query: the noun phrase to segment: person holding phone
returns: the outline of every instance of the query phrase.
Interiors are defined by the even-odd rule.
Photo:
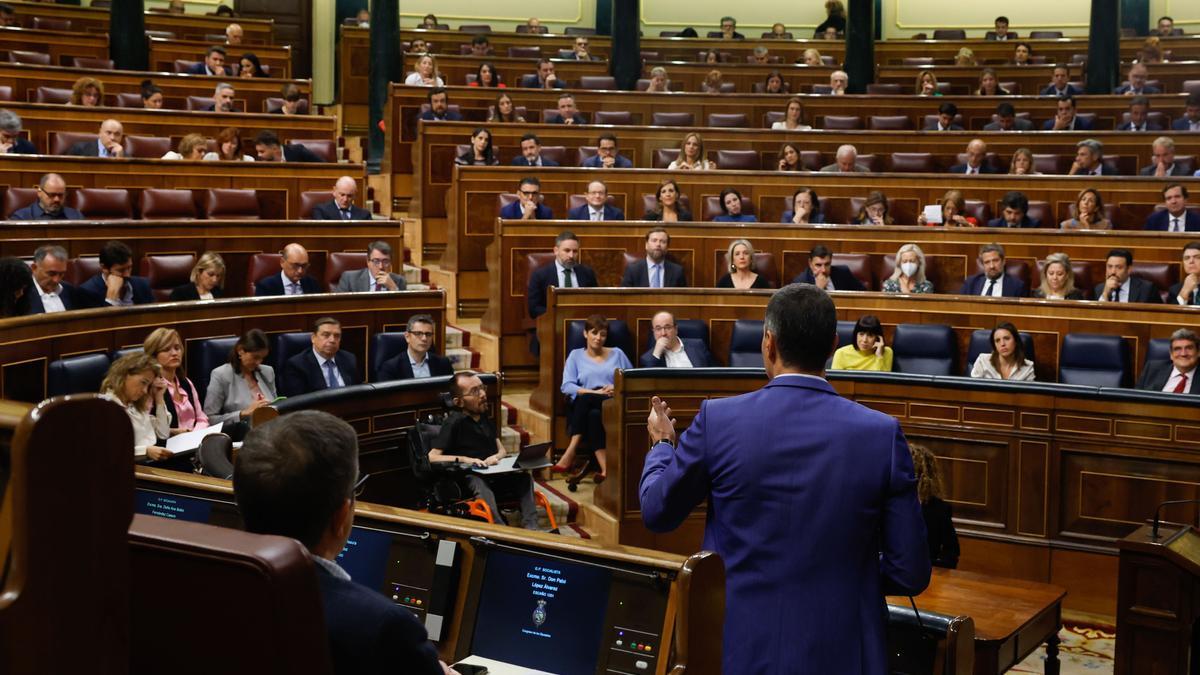
[[[881,323],[876,316],[864,315],[856,323],[854,329],[854,343],[840,347],[834,354],[831,369],[838,370],[859,370],[891,372],[893,363],[893,350],[886,345]]]
[[[235,423],[249,420],[255,410],[270,404],[277,398],[276,377],[272,367],[263,363],[269,353],[269,344],[266,334],[258,329],[251,329],[239,338],[230,352],[228,362],[218,367],[212,371],[204,402],[204,411],[211,424],[226,423],[225,429]]]

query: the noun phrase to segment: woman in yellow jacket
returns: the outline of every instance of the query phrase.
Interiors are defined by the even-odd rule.
[[[854,343],[838,348],[834,354],[831,370],[862,370],[891,372],[893,362],[893,350],[885,344],[882,327],[878,319],[872,315],[865,315],[856,322],[854,329]]]

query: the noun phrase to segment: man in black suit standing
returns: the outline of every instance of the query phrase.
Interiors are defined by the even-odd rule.
[[[35,250],[31,271],[35,282],[30,299],[28,314],[52,313],[75,309],[78,305],[75,288],[63,281],[67,268],[68,255],[65,249],[56,245],[44,245]]]
[[[660,226],[650,229],[645,236],[645,259],[630,264],[625,267],[621,283],[622,287],[659,288],[676,287],[687,287],[686,275],[682,266],[667,259],[670,237],[666,229]]]
[[[29,141],[21,136],[23,123],[19,115],[6,109],[0,109],[0,154],[38,154],[35,146]]]
[[[408,348],[403,352],[385,361],[379,366],[378,381],[385,381],[446,376],[453,374],[453,366],[449,360],[432,349],[436,332],[436,326],[430,314],[417,314],[410,317],[406,325],[405,338]]]
[[[186,70],[187,74],[215,76],[226,76],[232,74],[231,70],[225,64],[227,57],[227,52],[222,46],[211,46],[206,53],[204,61],[195,63]]]
[[[273,131],[265,130],[258,134],[255,140],[255,146],[258,161],[275,162],[285,161],[290,162],[302,162],[319,163],[323,160],[306,147],[299,144],[292,144],[282,145],[277,135]]]
[[[329,643],[329,652],[335,673],[380,674],[399,670],[420,675],[442,675],[445,671],[424,627],[413,613],[378,592],[352,580],[336,562],[352,531],[357,493],[361,483],[356,432],[345,421],[322,411],[307,410],[285,415],[246,434],[232,478],[235,498],[247,532],[296,538],[312,554]]]
[[[122,158],[126,156],[123,146],[123,125],[115,119],[108,119],[103,121],[99,128],[98,139],[94,141],[80,141],[72,145],[67,151],[66,155],[77,156],[113,158]]]
[[[372,220],[372,214],[368,211],[355,205],[354,201],[357,193],[357,183],[353,177],[347,176],[342,176],[336,182],[332,192],[332,200],[318,205],[313,208],[310,218],[316,220]]]
[[[133,268],[132,251],[127,245],[119,241],[108,241],[99,252],[100,272],[79,286],[76,296],[81,307],[90,307],[127,306],[154,303],[154,297],[148,282],[145,278],[132,275]]]
[[[1029,201],[1025,194],[1019,191],[1010,191],[1004,195],[1001,201],[1002,212],[1001,216],[988,221],[987,226],[992,227],[1025,228],[1040,228],[1042,225],[1041,221],[1028,215]]]
[[[697,338],[679,338],[678,327],[671,312],[661,311],[652,316],[652,328],[655,339],[654,345],[642,355],[639,360],[641,367],[696,368],[717,366],[716,362],[704,341]]]
[[[995,169],[986,163],[987,145],[982,139],[972,139],[966,148],[966,162],[951,167],[950,173],[970,175],[989,174],[997,173]]]
[[[1185,394],[1200,393],[1200,387],[1194,385],[1200,340],[1200,336],[1190,329],[1182,328],[1177,330],[1171,335],[1170,350],[1170,361],[1147,361],[1136,385],[1138,389],[1143,390]]]
[[[10,215],[9,220],[78,220],[83,218],[82,214],[78,210],[64,205],[66,193],[66,185],[62,177],[54,173],[49,173],[42,176],[36,189],[37,199],[27,206],[16,210]]]
[[[547,289],[552,286],[563,288],[580,287],[598,287],[596,275],[592,269],[579,263],[580,249],[578,238],[573,232],[563,231],[556,238],[554,248],[555,260],[536,269],[530,276],[527,287],[527,306],[530,319],[536,319],[547,311]],[[536,356],[541,352],[535,329],[531,333],[530,351]]]
[[[326,389],[334,389],[359,384],[361,380],[358,374],[357,361],[352,353],[339,351],[342,332],[340,322],[332,317],[321,317],[315,321],[311,339],[313,347],[291,357],[284,365],[279,390],[282,395],[293,396]]]
[[[514,166],[538,166],[553,167],[560,166],[557,162],[542,157],[540,141],[536,134],[531,132],[523,135],[520,142],[521,155],[514,157],[511,163]]]
[[[1175,143],[1172,138],[1165,136],[1160,136],[1152,144],[1152,163],[1140,170],[1139,175],[1161,177],[1184,177],[1192,175],[1182,164],[1175,161]]]
[[[826,291],[863,291],[867,290],[858,278],[853,275],[849,268],[843,265],[832,265],[832,251],[824,244],[817,244],[811,249],[808,261],[808,269],[793,279],[792,283],[805,283],[812,284]]]
[[[272,296],[314,294],[323,292],[317,280],[306,273],[310,265],[306,248],[296,243],[290,243],[282,250],[280,260],[281,272],[255,281],[255,296]]]
[[[978,260],[984,271],[966,279],[959,294],[989,297],[1026,297],[1026,288],[1021,279],[1005,273],[1005,250],[999,243],[989,243],[981,247]]]
[[[1144,226],[1144,230],[1150,230],[1174,232],[1193,232],[1200,231],[1200,215],[1188,209],[1187,200],[1189,194],[1186,186],[1180,183],[1171,183],[1163,187],[1162,192],[1165,208],[1154,212],[1148,217]]]
[[[1095,285],[1093,296],[1101,302],[1131,303],[1129,302],[1160,304],[1162,300],[1159,291],[1148,281],[1131,275],[1133,260],[1133,253],[1127,249],[1111,249],[1106,255],[1106,279],[1104,283]]]

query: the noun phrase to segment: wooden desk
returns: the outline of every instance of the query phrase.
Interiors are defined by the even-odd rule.
[[[174,62],[178,59],[197,61],[204,61],[208,47],[213,45],[212,41],[153,38],[148,38],[150,54],[149,65],[151,70],[163,72],[174,72]],[[226,63],[238,64],[242,54],[248,52],[254,53],[262,65],[269,67],[271,76],[277,79],[290,79],[292,71],[292,45],[273,46],[268,44],[231,46],[221,44],[227,50]]]
[[[977,90],[981,67],[948,65],[922,66],[885,65],[878,68],[876,82],[895,82],[911,89],[918,73],[925,69],[931,69],[940,82],[949,82],[962,86],[967,86],[972,93]],[[994,65],[999,82],[1017,82],[1020,95],[1035,95],[1051,82],[1054,65],[1035,65],[1026,66],[1006,65]],[[1200,71],[1200,61],[1177,61],[1169,63],[1150,65],[1151,79],[1159,81],[1161,90],[1170,93],[1181,93],[1183,81],[1195,79]],[[1079,79],[1081,70],[1079,64],[1070,65],[1071,79]],[[1124,81],[1125,69],[1118,79]]]
[[[70,59],[77,57],[109,59],[108,34],[83,34],[73,31],[38,30],[13,27],[0,27],[0,51],[7,52],[14,50],[39,51],[50,54],[52,65],[71,65]]]
[[[273,44],[273,19],[256,19],[239,17],[234,19],[196,14],[177,15],[160,12],[145,11],[145,30],[166,31],[174,33],[177,39],[204,40],[206,35],[223,34],[229,23],[238,23],[244,30],[243,42],[248,45]],[[84,7],[42,3],[18,0],[10,3],[22,23],[28,25],[34,16],[72,20],[72,30],[89,33],[108,33],[110,29],[110,16],[107,10]]]

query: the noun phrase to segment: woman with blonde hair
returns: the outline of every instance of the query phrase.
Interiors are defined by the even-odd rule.
[[[207,153],[207,139],[199,133],[191,133],[184,136],[180,141],[178,147],[178,151],[169,151],[163,155],[162,159],[173,160],[177,160],[198,161],[202,160]]]
[[[839,33],[843,33],[846,31],[847,19],[845,4],[840,0],[828,0],[823,4],[827,13],[827,18],[815,28],[814,35],[818,36],[822,36],[828,28],[833,28]]]
[[[824,65],[823,59],[821,53],[816,48],[808,48],[805,49],[799,62],[803,64],[803,65],[815,67]]]
[[[650,70],[650,76],[647,87],[646,92],[651,93],[668,93],[668,83],[667,72],[665,68],[661,66],[656,66]]]
[[[746,239],[736,239],[730,245],[727,252],[728,267],[729,271],[716,282],[716,288],[757,289],[768,289],[773,287],[766,278],[755,271],[754,259],[755,251],[751,242]]]
[[[189,282],[173,289],[169,297],[169,301],[189,301],[210,300],[224,296],[221,286],[226,271],[226,267],[222,257],[217,253],[209,251],[201,255],[190,273]]]
[[[979,80],[979,86],[976,92],[977,96],[1005,96],[1010,95],[1010,92],[1004,89],[999,85],[998,76],[996,72],[993,68],[984,68],[981,72]]]
[[[855,219],[855,224],[880,226],[895,224],[889,213],[889,200],[882,191],[872,191],[868,195]]]
[[[716,163],[706,158],[702,137],[697,133],[692,132],[685,135],[680,145],[678,157],[669,164],[668,170],[715,170],[717,167]]]
[[[954,525],[951,505],[944,501],[944,487],[935,455],[923,445],[909,442],[908,446],[912,458],[917,488],[917,493],[926,527],[930,561],[935,566],[952,569],[956,568],[960,552],[959,543]]]
[[[143,343],[144,353],[157,361],[162,378],[166,383],[165,407],[169,417],[169,434],[175,435],[209,427],[209,421],[202,407],[203,403],[193,383],[186,377],[183,367],[183,340],[175,329],[160,327],[151,332]],[[158,438],[165,442],[166,435]]]
[[[77,106],[94,107],[103,106],[104,87],[101,81],[92,77],[85,76],[77,79],[72,86],[72,92],[69,104]]]
[[[113,398],[125,407],[134,431],[134,459],[164,460],[171,457],[173,453],[158,444],[158,439],[168,437],[170,433],[170,419],[165,406],[166,383],[161,376],[161,368],[154,358],[144,353],[131,353],[120,358],[111,365],[100,387],[102,393]]]
[[[405,85],[414,86],[432,86],[441,87],[445,86],[442,78],[438,75],[435,57],[432,54],[426,53],[419,56],[415,65],[414,71],[408,75],[404,82]]]
[[[793,97],[788,100],[785,112],[785,116],[783,120],[772,123],[772,130],[803,131],[809,131],[813,127],[802,123],[803,101],[798,97]]]
[[[895,255],[896,266],[892,275],[883,282],[881,290],[885,293],[918,294],[930,293],[934,292],[933,284],[926,277],[926,259],[922,250],[916,243],[909,243],[901,246]]]
[[[701,93],[721,94],[722,74],[718,69],[713,69],[709,71],[701,85]]]
[[[1083,292],[1074,285],[1074,273],[1071,266],[1071,261],[1067,253],[1057,252],[1047,256],[1043,264],[1041,272],[1041,285],[1033,291],[1033,297],[1042,299],[1057,300],[1083,300]]]
[[[1033,154],[1030,149],[1022,147],[1015,150],[1011,159],[1008,173],[1011,175],[1041,175],[1041,173],[1035,170]]]
[[[918,96],[941,96],[942,94],[938,90],[938,81],[933,71],[928,68],[919,72],[916,79],[914,91]]]
[[[962,47],[956,54],[954,58],[954,65],[959,66],[978,66],[974,51],[967,47]]]
[[[920,214],[917,219],[918,225],[942,225],[950,227],[978,227],[979,223],[977,219],[971,216],[964,216],[966,205],[962,192],[952,188],[945,193],[940,203],[942,211],[942,223],[934,223],[928,222],[924,213]]]

